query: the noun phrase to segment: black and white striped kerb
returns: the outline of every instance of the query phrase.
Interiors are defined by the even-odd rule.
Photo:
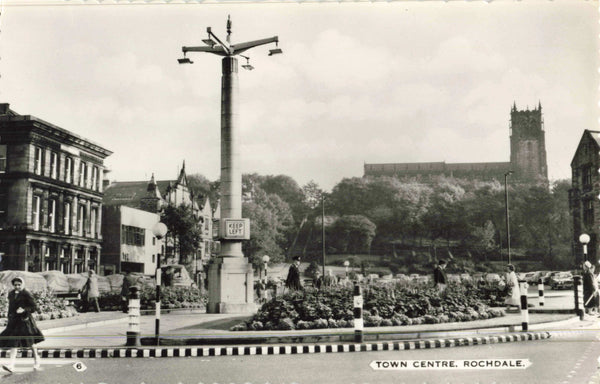
[[[526,281],[521,280],[519,282],[520,294],[521,292],[520,301],[521,305],[522,327],[522,331],[528,331],[529,315],[527,301],[527,293],[528,285]]]
[[[541,308],[542,305],[543,307],[545,302],[544,297],[544,286],[543,279],[540,278],[538,281],[538,299],[539,299],[538,303]]]
[[[359,284],[355,282],[354,289],[354,304],[353,308],[354,322],[355,338],[355,342],[359,343],[363,343],[363,331],[364,327],[363,316],[363,300],[361,292],[361,288]]]
[[[318,344],[302,345],[226,346],[202,347],[158,347],[128,348],[124,347],[112,348],[53,349],[37,349],[42,359],[55,358],[149,358],[187,357],[235,356],[252,355],[281,355],[378,351],[430,349],[503,343],[540,340],[552,337],[548,331],[542,332],[512,333],[508,334],[471,337],[463,337],[419,340],[361,343]],[[19,357],[28,358],[33,357],[30,348],[19,352]],[[0,358],[8,358],[9,350],[0,350]]]

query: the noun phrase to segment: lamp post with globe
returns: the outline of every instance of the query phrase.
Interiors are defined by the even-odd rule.
[[[160,344],[159,338],[160,334],[160,322],[161,300],[161,294],[160,290],[161,286],[161,251],[157,255],[155,281],[156,279],[156,292],[155,303],[156,307],[155,312],[155,335],[156,345]],[[159,241],[163,239],[167,232],[167,227],[163,222],[158,222],[153,228],[153,234]]]

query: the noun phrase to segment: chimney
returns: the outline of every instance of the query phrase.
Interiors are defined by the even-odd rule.
[[[0,103],[0,115],[6,115],[8,113],[9,109],[9,103]]]

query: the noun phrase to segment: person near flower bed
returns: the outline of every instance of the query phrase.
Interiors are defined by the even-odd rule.
[[[0,335],[0,347],[6,348],[10,348],[10,361],[8,365],[2,365],[2,369],[9,372],[13,372],[18,348],[31,348],[33,353],[34,361],[33,369],[38,370],[40,367],[40,358],[35,344],[42,342],[45,338],[39,329],[32,315],[38,309],[32,294],[24,288],[24,280],[20,277],[14,277],[11,282],[14,289],[9,292],[8,297],[9,306],[8,309],[8,322],[6,328]]]
[[[435,267],[433,275],[434,275],[434,283],[435,287],[437,287],[439,292],[443,292],[445,289],[447,285],[447,277],[445,271],[446,265],[447,267],[447,262],[443,259],[438,261],[438,265]]]
[[[285,283],[286,287],[291,290],[302,290],[303,288],[302,283],[300,277],[300,272],[299,268],[300,264],[300,258],[301,257],[297,256],[293,258],[293,262],[289,269],[289,271]]]
[[[129,269],[125,274],[123,281],[121,293],[122,312],[128,313],[128,302],[129,288],[135,286],[139,289],[142,284],[142,277],[140,276],[133,275]]]
[[[338,283],[337,277],[333,275],[331,268],[326,271],[327,273],[323,279],[323,286],[326,287],[333,287],[337,285]]]
[[[83,288],[83,292],[82,297],[84,297],[83,307],[83,311],[87,312],[91,305],[95,312],[100,312],[98,301],[99,296],[98,279],[97,274],[96,276],[95,271],[90,269],[88,272],[88,279],[86,283]]]
[[[515,272],[515,268],[513,264],[508,264],[506,268],[507,269],[506,278],[505,277],[506,282],[507,296],[505,302],[507,309],[514,307],[520,308],[520,291],[517,277]]]

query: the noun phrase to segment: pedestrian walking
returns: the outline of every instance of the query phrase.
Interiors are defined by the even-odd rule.
[[[332,287],[336,286],[338,282],[336,276],[334,276],[331,269],[329,269],[326,271],[327,273],[324,277],[323,281],[323,285],[326,287]]]
[[[434,286],[437,287],[439,292],[443,292],[446,288],[447,284],[447,277],[445,271],[446,265],[447,267],[447,262],[443,259],[438,261],[438,265],[435,267],[433,275],[434,275]]]
[[[129,289],[135,286],[141,289],[142,280],[141,282],[142,277],[133,275],[129,269],[125,274],[123,281],[121,293],[121,300],[122,312],[128,313],[128,309],[129,305],[128,301],[129,293]]]
[[[596,314],[598,310],[599,301],[598,292],[598,282],[594,273],[595,269],[593,265],[588,261],[583,264],[583,268],[582,281],[583,279],[584,302],[585,312],[589,314]]]
[[[300,277],[300,272],[299,268],[300,264],[300,258],[301,257],[297,256],[293,258],[293,262],[290,267],[285,283],[285,287],[291,290],[302,290],[303,288],[302,283]]]
[[[83,292],[82,296],[85,298],[83,302],[83,311],[88,312],[91,305],[95,312],[100,312],[98,300],[99,296],[98,279],[97,274],[96,276],[95,271],[90,269],[88,272],[88,278],[83,288]]]
[[[520,308],[520,291],[519,286],[518,279],[515,272],[515,268],[513,264],[508,264],[506,268],[505,285],[506,283],[507,296],[505,302],[507,309],[514,307]]]
[[[33,369],[38,370],[40,367],[40,358],[35,344],[44,341],[44,336],[37,326],[32,314],[37,311],[37,306],[31,293],[24,288],[24,280],[20,277],[14,277],[11,282],[14,288],[8,293],[8,322],[6,328],[0,335],[0,347],[10,348],[10,361],[8,365],[2,365],[2,369],[9,372],[13,372],[15,366],[17,351],[20,348],[31,348],[33,353],[34,361]]]

